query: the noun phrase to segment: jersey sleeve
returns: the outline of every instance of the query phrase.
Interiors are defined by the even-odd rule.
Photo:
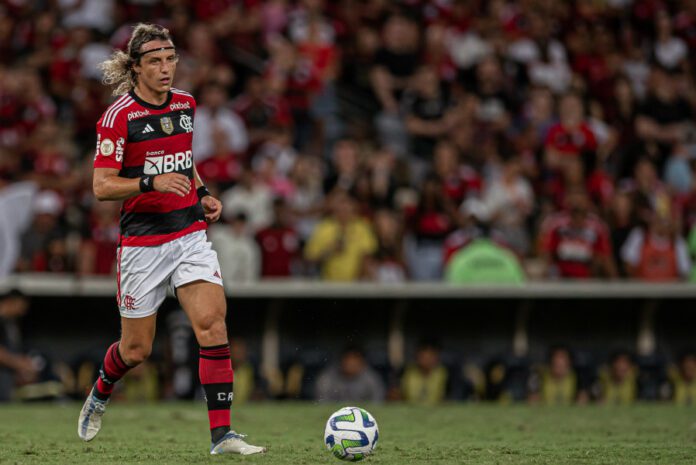
[[[97,142],[94,163],[94,168],[114,168],[120,170],[122,166],[127,135],[126,123],[123,119],[117,118],[114,122],[107,119],[108,111],[98,122],[96,126],[97,136]]]

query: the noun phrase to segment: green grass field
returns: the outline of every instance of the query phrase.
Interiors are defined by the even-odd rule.
[[[643,405],[627,408],[614,408],[599,406],[560,408],[455,404],[434,408],[423,408],[398,405],[380,406],[365,406],[377,419],[380,429],[380,442],[375,454],[362,463],[368,464],[548,464],[559,465],[582,464],[696,464],[696,409],[657,405]],[[208,456],[207,419],[204,404],[178,403],[151,405],[114,404],[109,406],[100,435],[90,443],[81,443],[76,434],[76,420],[80,405],[9,405],[0,407],[0,464],[193,464],[235,462],[272,464],[340,464],[323,446],[323,430],[327,416],[340,406],[296,403],[266,403],[236,407],[233,414],[234,427],[249,435],[250,442],[269,446],[269,452],[263,456]]]

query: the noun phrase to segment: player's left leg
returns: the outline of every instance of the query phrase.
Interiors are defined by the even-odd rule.
[[[224,291],[221,285],[200,280],[178,286],[176,290],[178,299],[189,318],[200,346],[199,371],[200,380],[205,392],[208,409],[212,443],[211,454],[232,453],[247,455],[265,452],[265,448],[247,444],[243,439],[244,436],[231,430],[230,413],[233,395],[233,372],[226,326],[225,322],[226,306]]]

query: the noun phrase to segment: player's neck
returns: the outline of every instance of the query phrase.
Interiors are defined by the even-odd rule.
[[[157,92],[150,89],[144,86],[136,85],[134,89],[135,94],[142,100],[152,105],[159,106],[165,103],[167,99],[169,91],[165,92]]]

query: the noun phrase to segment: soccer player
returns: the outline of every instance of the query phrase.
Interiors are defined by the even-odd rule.
[[[192,133],[196,102],[190,94],[172,87],[178,57],[168,30],[156,25],[139,24],[134,29],[126,52],[118,51],[102,64],[105,84],[116,86],[114,94],[120,96],[105,112],[97,124],[97,147],[94,165],[93,190],[98,200],[122,200],[117,272],[118,290],[117,299],[121,317],[121,339],[108,348],[96,382],[80,412],[77,435],[86,442],[92,440],[100,429],[104,412],[115,383],[133,367],[143,362],[150,354],[155,332],[156,312],[166,296],[167,287],[173,290],[191,322],[200,348],[199,375],[206,397],[212,442],[210,454],[235,453],[245,455],[265,452],[265,448],[247,444],[241,435],[230,429],[230,411],[233,394],[233,374],[225,320],[226,304],[217,257],[206,237],[207,223],[219,220],[222,204],[210,195],[197,173],[192,158]]]

